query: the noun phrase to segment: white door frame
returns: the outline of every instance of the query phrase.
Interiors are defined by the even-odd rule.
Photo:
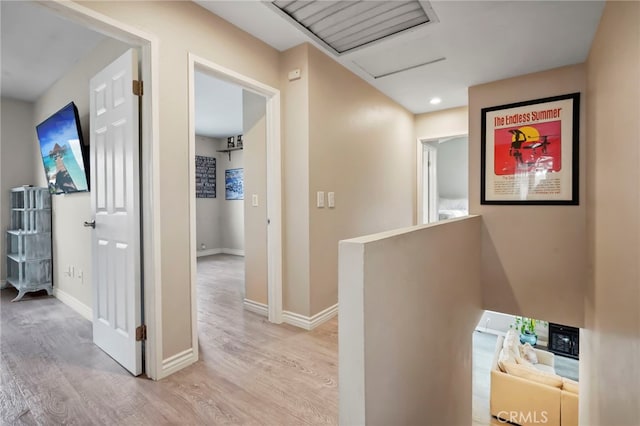
[[[192,342],[194,353],[198,353],[197,324],[197,295],[196,290],[197,278],[196,245],[196,211],[195,188],[195,74],[196,68],[220,79],[266,97],[267,196],[267,215],[268,219],[267,232],[268,288],[268,321],[278,324],[282,322],[282,258],[281,171],[280,108],[280,91],[267,85],[191,53],[188,56],[189,78],[189,156],[190,230],[190,248],[191,270],[190,276],[192,325]]]
[[[426,141],[422,140],[419,145],[420,151],[420,160],[419,167],[420,173],[418,176],[418,186],[420,187],[418,195],[418,224],[424,224],[436,222],[438,219],[437,207],[438,199],[437,172],[437,140],[432,140]],[[427,205],[427,221],[424,221],[424,178],[424,163],[426,150],[429,154],[428,179],[428,193],[429,197]]]
[[[169,375],[162,369],[162,346],[161,267],[160,228],[160,189],[159,137],[159,102],[157,94],[159,87],[159,42],[157,37],[88,8],[73,2],[58,0],[37,2],[58,14],[88,28],[129,44],[141,48],[141,77],[144,83],[144,94],[142,98],[141,149],[141,165],[140,176],[141,180],[142,244],[144,254],[142,261],[144,296],[144,321],[147,327],[147,339],[145,343],[145,374],[152,379],[157,380]]]
[[[440,143],[438,142],[444,139],[450,139],[468,136],[468,133],[463,133],[461,134],[445,135],[433,138],[418,138],[416,146],[417,152],[416,160],[417,162],[416,167],[417,196],[416,215],[416,224],[419,225],[423,224],[423,179],[424,145],[427,144]],[[430,192],[430,197],[436,197],[436,198],[431,200],[430,205],[436,205],[437,203],[437,192],[432,189]],[[430,211],[430,222],[436,222],[438,219],[437,211]],[[429,179],[433,183],[437,182],[437,175],[435,179]],[[437,166],[433,168],[432,173],[436,173]]]

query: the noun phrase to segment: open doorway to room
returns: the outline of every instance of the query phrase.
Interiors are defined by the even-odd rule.
[[[193,347],[198,348],[198,329],[208,327],[214,317],[227,324],[242,323],[246,310],[266,316],[271,322],[280,323],[282,314],[281,261],[279,91],[190,54],[190,101],[191,233],[192,270],[191,274]],[[215,334],[215,330],[205,331],[208,336]],[[228,315],[224,319],[217,315]]]
[[[194,79],[195,101],[195,184],[197,267],[199,321],[203,322],[203,316],[215,315],[215,311],[230,311],[242,312],[244,299],[254,303],[266,304],[266,291],[261,300],[256,302],[246,298],[245,261],[245,242],[249,239],[256,246],[256,239],[264,239],[262,246],[266,250],[266,235],[246,235],[245,230],[245,175],[252,186],[265,180],[261,175],[263,171],[245,163],[245,143],[250,146],[247,150],[249,159],[256,149],[255,144],[264,143],[264,130],[258,138],[250,131],[249,139],[245,138],[243,121],[245,98],[242,87],[225,81],[197,70]],[[260,194],[252,194],[256,202],[251,206],[258,209],[261,196],[265,191]],[[257,99],[264,111],[265,99]]]
[[[419,216],[421,224],[434,222],[468,215],[468,135],[458,135],[429,140],[421,140],[418,147],[419,157],[418,162]]]
[[[487,310],[481,318],[473,334],[473,426],[503,424],[507,422],[515,424],[557,424],[578,425],[579,341],[579,328]]]
[[[151,41],[114,21],[108,21],[75,4],[39,4],[32,2],[2,3],[3,75],[12,77],[3,82],[3,107],[7,96],[12,110],[21,104],[20,123],[3,119],[3,125],[12,128],[23,155],[13,159],[12,169],[20,168],[22,180],[12,184],[46,187],[54,176],[70,176],[73,183],[66,182],[69,193],[52,196],[50,206],[51,226],[48,238],[51,254],[47,260],[50,266],[38,269],[38,276],[48,276],[53,285],[54,296],[89,321],[71,321],[63,316],[65,308],[57,301],[31,296],[28,303],[11,305],[3,310],[28,319],[10,322],[16,326],[44,320],[30,311],[41,305],[50,306],[53,313],[46,321],[62,342],[63,328],[52,325],[61,322],[72,325],[76,335],[86,337],[106,352],[98,354],[95,359],[114,359],[136,376],[143,372],[142,345],[146,346],[147,360],[156,360],[154,306],[147,306],[149,333],[146,343],[137,338],[137,330],[143,328],[141,314],[143,310],[141,268],[145,269],[148,301],[152,301],[154,294],[154,273],[148,265],[142,265],[141,244],[148,256],[154,255],[149,228],[156,218],[150,205],[154,183],[147,180],[144,192],[136,177],[153,165],[151,154],[152,126],[151,89],[143,100],[135,94],[126,92],[119,100],[118,118],[106,113],[121,126],[121,164],[114,163],[114,169],[127,175],[127,179],[101,179],[89,174],[100,168],[94,166],[82,170],[80,164],[100,151],[100,159],[111,154],[114,145],[108,136],[96,139],[94,128],[97,121],[92,95],[104,96],[116,84],[125,82],[121,87],[130,87],[130,80],[144,79],[151,86]],[[116,201],[100,210],[127,209],[127,217],[135,220],[119,223],[118,231],[127,230],[128,242],[109,231],[101,234],[103,242],[107,238],[118,239],[117,248],[127,252],[128,271],[111,280],[101,280],[102,288],[127,281],[126,289],[137,294],[127,298],[125,308],[121,298],[109,303],[118,309],[108,317],[114,333],[134,343],[125,349],[119,344],[106,348],[96,336],[97,317],[105,320],[104,298],[98,299],[95,282],[102,277],[97,267],[107,263],[105,255],[94,248],[95,234],[100,228],[112,230],[96,221],[94,198],[98,188],[113,195]],[[77,135],[69,136],[63,122],[52,121],[49,133],[36,133],[35,126],[51,117],[62,117],[66,111],[75,111]],[[110,78],[102,91],[90,89],[90,82],[100,76],[124,55],[127,61],[124,73],[115,72],[119,79]],[[138,201],[123,201],[117,197],[124,193],[140,195]],[[145,370],[149,377],[157,377],[157,366],[151,361]],[[20,257],[19,262],[25,266],[42,253]],[[53,34],[57,49],[42,50],[52,39]],[[83,174],[91,182],[87,192],[81,183]],[[24,74],[28,80],[26,85],[14,77]],[[145,216],[144,229],[140,229],[141,210]],[[25,75],[24,69],[46,70]],[[3,228],[14,227],[3,218]],[[4,198],[8,181],[2,180]],[[3,175],[11,170],[2,163]],[[83,150],[76,141],[85,141]],[[131,364],[123,359],[136,358]],[[7,149],[3,135],[3,151]],[[109,261],[110,268],[117,266]]]

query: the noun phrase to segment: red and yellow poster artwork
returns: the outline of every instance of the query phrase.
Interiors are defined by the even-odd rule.
[[[496,175],[513,175],[522,171],[533,172],[539,171],[558,172],[562,169],[561,121],[547,122],[506,128],[496,129],[494,142],[495,156],[494,171]]]
[[[579,201],[578,169],[579,105],[580,93],[574,93],[552,97],[484,108],[481,111],[482,118],[481,161],[481,204],[560,204],[577,205]]]

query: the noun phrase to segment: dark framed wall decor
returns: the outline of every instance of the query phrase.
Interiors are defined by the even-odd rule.
[[[195,165],[196,198],[216,198],[216,157],[211,157],[196,155],[195,158]]]
[[[485,108],[481,110],[481,204],[528,205],[579,205],[579,131],[580,93],[573,93],[559,96]]]

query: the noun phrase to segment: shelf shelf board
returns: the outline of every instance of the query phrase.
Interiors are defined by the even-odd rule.
[[[232,148],[228,148],[220,150],[217,150],[217,152],[219,152],[228,153],[229,159],[230,162],[231,160],[231,152],[236,151],[243,150],[243,147],[236,147]]]
[[[30,258],[27,259],[25,255],[20,256],[14,253],[6,255],[8,258],[18,263],[32,262],[36,262],[46,260],[51,260],[51,258],[50,257],[46,257]]]
[[[24,256],[20,256],[18,255],[13,253],[9,253],[8,255],[7,253],[7,257],[12,260],[19,263],[26,261],[26,257],[23,255]]]
[[[24,280],[20,281],[19,278],[15,277],[11,277],[7,276],[6,282],[14,286],[21,286],[30,285],[34,287],[38,287],[42,286],[41,290],[42,289],[46,289],[45,286],[47,286],[51,285],[51,281],[49,281],[42,283],[34,283],[27,280]],[[36,290],[30,289],[26,291],[34,291]]]
[[[7,233],[18,236],[25,235],[33,235],[49,233],[51,231],[34,231],[16,230],[7,230]]]
[[[9,277],[9,275],[6,279],[6,282],[14,286],[19,286],[24,284],[26,282],[24,281],[21,282],[17,277]]]

